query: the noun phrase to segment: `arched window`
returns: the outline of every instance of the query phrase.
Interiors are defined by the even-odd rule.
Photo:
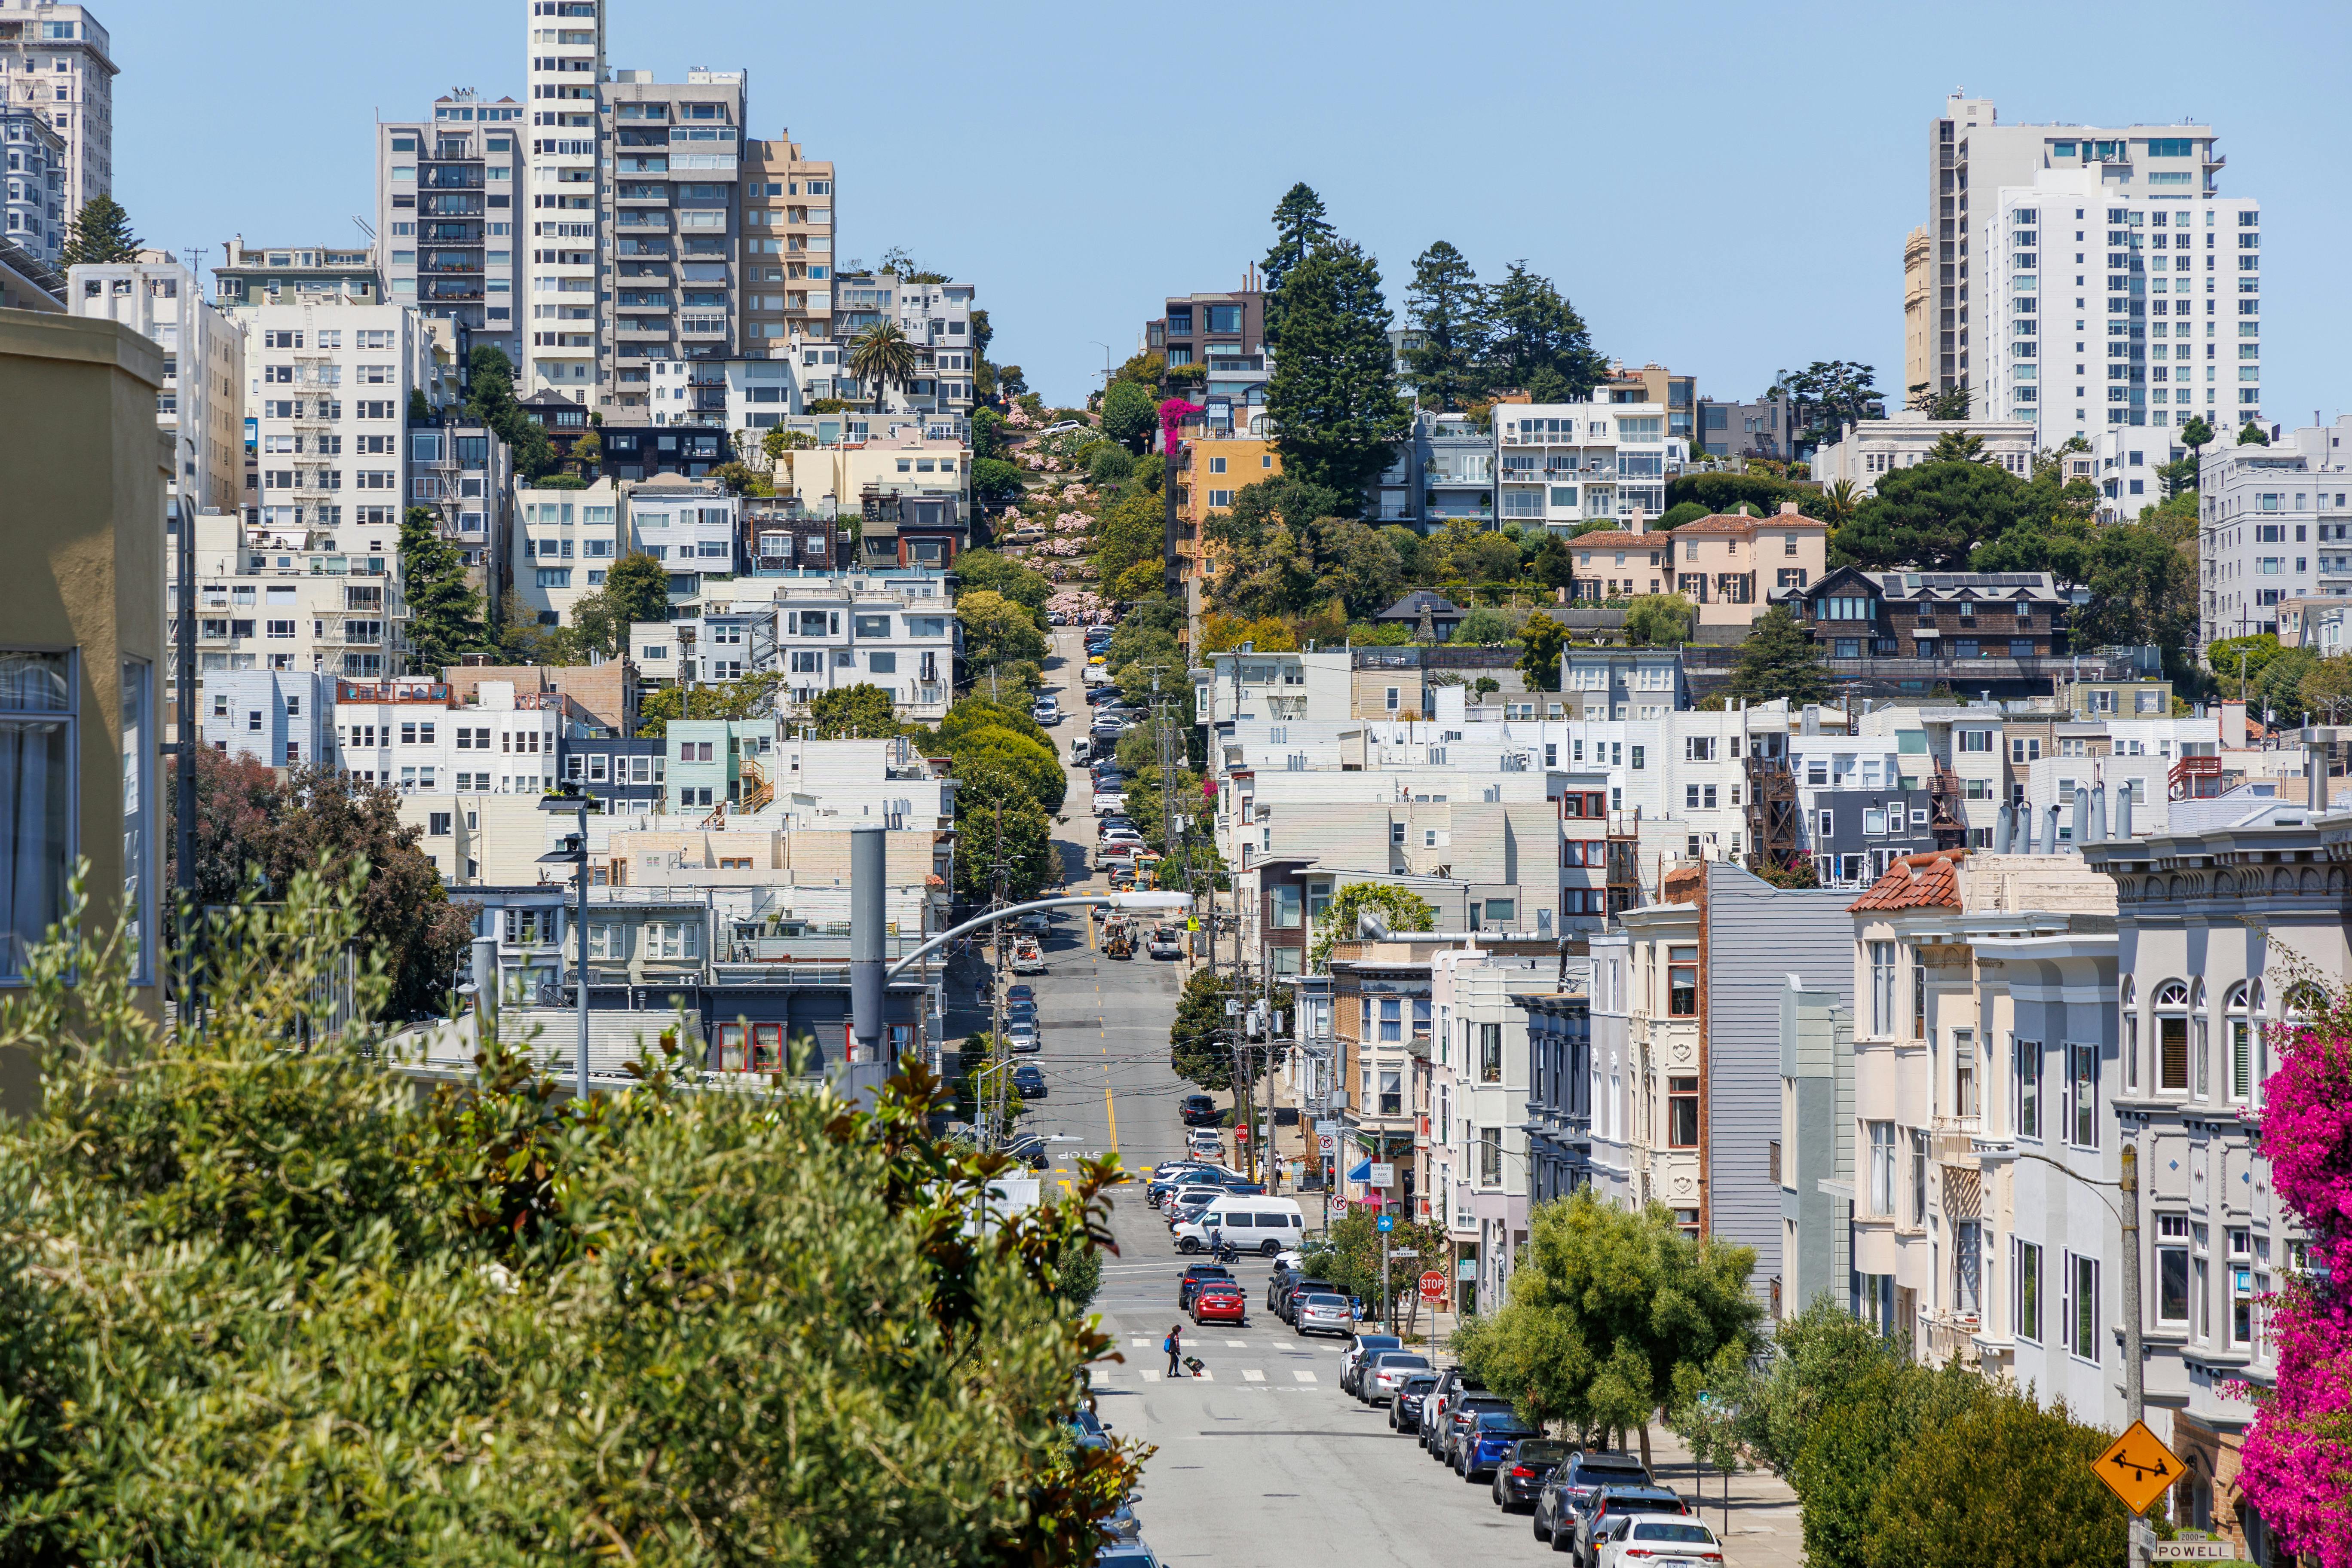
[[[2126,1090],[2137,1092],[2140,1085],[2138,1055],[2139,1020],[2137,1005],[2136,984],[2132,977],[2126,975],[2122,982],[2120,992],[2120,1042]]]
[[[2186,1094],[2189,1086],[2189,993],[2187,986],[2179,981],[2168,981],[2158,986],[2153,998],[2154,1068],[2155,1087],[2158,1092]]]
[[[2235,1102],[2250,1099],[2254,1068],[2253,1042],[2259,1017],[2253,988],[2242,982],[2229,991],[2224,1006],[2227,1049],[2227,1098]]]

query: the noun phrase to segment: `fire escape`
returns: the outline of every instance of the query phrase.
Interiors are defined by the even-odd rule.
[[[1752,846],[1751,868],[1790,865],[1801,851],[1796,777],[1786,754],[1760,754],[1753,750],[1744,761],[1748,788],[1746,811],[1748,837]]]
[[[1961,801],[1963,787],[1958,776],[1939,765],[1930,773],[1931,827],[1938,850],[1966,847],[1968,830]]]

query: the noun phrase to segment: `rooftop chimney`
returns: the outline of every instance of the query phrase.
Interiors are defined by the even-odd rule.
[[[1627,531],[1633,534],[1639,535],[1645,533],[1645,514],[1643,508],[1637,505],[1632,510]]]

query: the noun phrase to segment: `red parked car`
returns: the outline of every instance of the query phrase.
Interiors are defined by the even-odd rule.
[[[1237,1285],[1212,1282],[1202,1286],[1196,1292],[1192,1307],[1192,1314],[1196,1323],[1203,1323],[1213,1320],[1231,1322],[1238,1326],[1246,1326],[1245,1295]]]

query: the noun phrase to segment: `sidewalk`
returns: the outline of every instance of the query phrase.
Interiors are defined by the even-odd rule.
[[[1684,1497],[1702,1521],[1724,1535],[1727,1563],[1734,1568],[1801,1568],[1803,1561],[1801,1523],[1795,1493],[1786,1482],[1768,1470],[1741,1470],[1727,1477],[1728,1508],[1725,1504],[1727,1479],[1723,1472],[1702,1467],[1695,1472],[1688,1451],[1672,1433],[1654,1425],[1651,1435],[1653,1472],[1658,1481]]]

